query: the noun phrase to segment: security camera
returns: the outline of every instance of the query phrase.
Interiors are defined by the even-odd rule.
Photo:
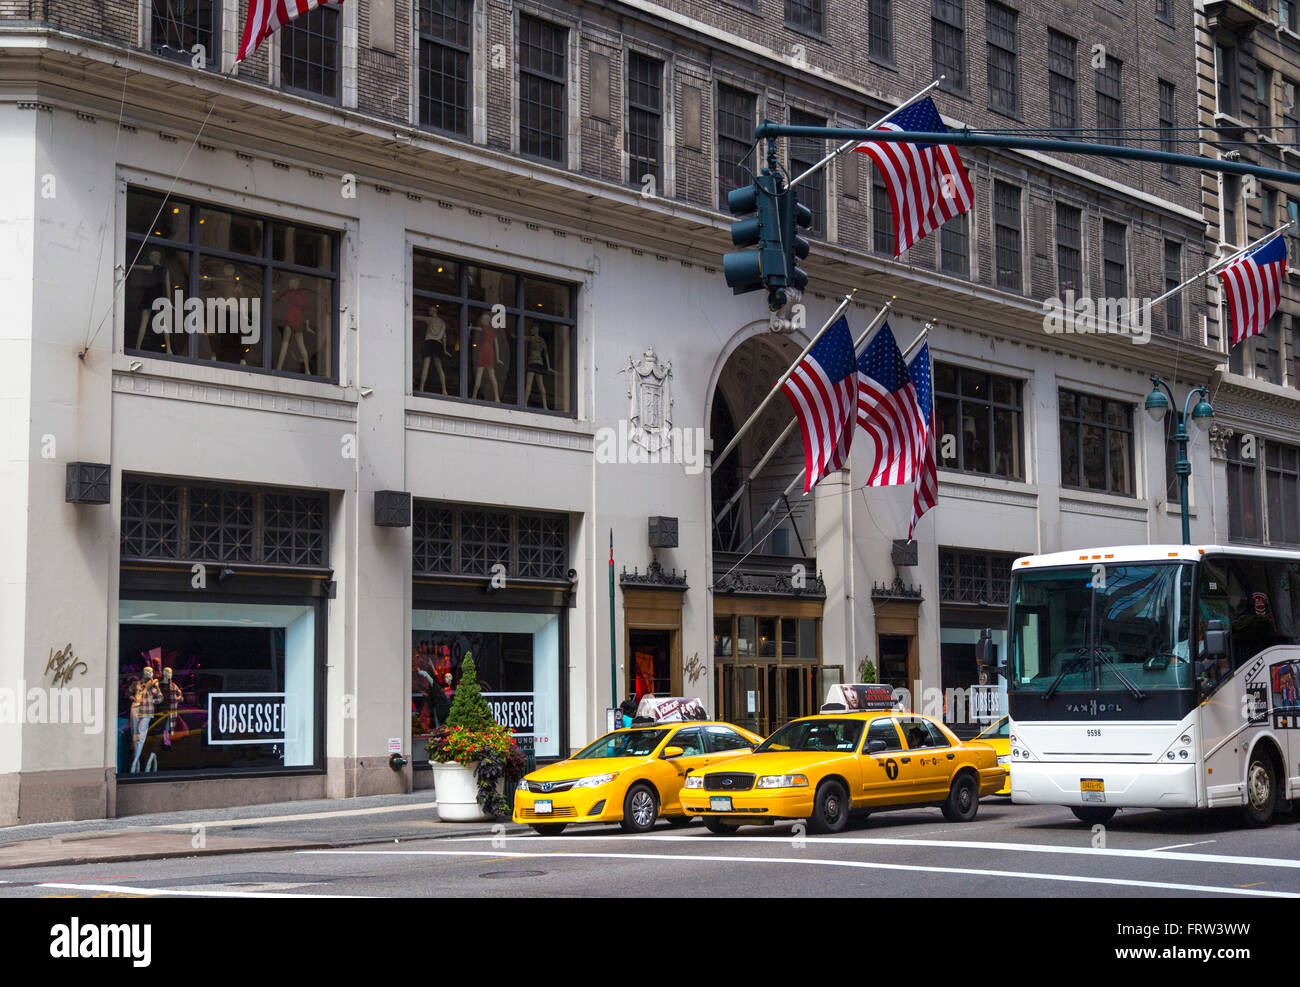
[[[570,568],[566,574],[571,585],[576,585],[578,581],[578,573],[576,569]]]

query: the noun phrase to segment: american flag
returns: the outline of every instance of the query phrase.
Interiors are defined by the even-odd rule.
[[[896,256],[908,249],[931,231],[970,209],[973,202],[973,188],[954,146],[863,141],[853,149],[869,156],[880,170],[889,196],[895,234]],[[896,111],[878,129],[910,132],[947,133],[932,99],[927,98]]]
[[[1232,328],[1232,346],[1236,345],[1249,336],[1261,333],[1280,304],[1280,290],[1286,267],[1286,250],[1283,236],[1278,236],[1239,258],[1217,273],[1223,282],[1227,307],[1231,314]]]
[[[821,336],[783,384],[781,389],[793,406],[800,426],[805,456],[805,494],[827,473],[842,468],[848,458],[853,432],[853,420],[857,383],[853,342],[846,318],[841,317]]]
[[[926,433],[923,456],[915,483],[912,514],[908,536],[911,541],[917,523],[924,514],[937,503],[937,478],[936,439],[933,424],[933,395],[931,361],[927,342],[909,365],[908,370],[916,395],[919,408],[925,424]]]
[[[902,485],[915,481],[923,453],[928,427],[918,403],[918,394],[891,329],[886,322],[876,334],[858,359],[857,423],[875,440],[876,458],[865,485],[876,486]]]
[[[250,6],[241,44],[235,62],[239,63],[254,54],[263,41],[285,23],[318,7],[340,6],[343,0],[249,0]]]

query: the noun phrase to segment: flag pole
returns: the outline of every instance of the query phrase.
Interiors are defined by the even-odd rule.
[[[1147,302],[1145,307],[1147,311],[1156,305],[1202,278],[1213,274],[1218,269],[1226,266],[1245,254],[1283,233],[1294,225],[1293,220],[1222,259],[1158,297]]]
[[[791,434],[798,422],[798,418],[792,418],[784,430],[750,472],[737,490],[714,518],[713,527],[718,526],[731,509],[744,494],[749,485]],[[886,303],[854,342],[855,352],[865,338],[880,324],[891,309],[897,296],[892,296]]]
[[[741,427],[736,431],[731,440],[719,455],[713,458],[711,466],[714,470],[738,444],[742,436],[756,421],[766,407],[779,391],[782,385],[799,365],[803,359],[821,337],[845,311],[858,290],[854,288],[843,299],[822,327],[785,372],[781,376],[767,395]]]
[[[845,142],[836,149],[789,182],[788,188],[793,188],[826,165],[845,152],[861,143],[857,138]],[[916,102],[941,84],[945,77],[941,74],[938,78],[890,111],[871,125],[869,129],[876,129],[895,113],[904,108]]]

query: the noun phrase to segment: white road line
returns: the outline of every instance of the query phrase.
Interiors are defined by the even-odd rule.
[[[1218,841],[1214,840],[1195,842],[1172,845],[1153,849],[1152,853],[1177,849],[1195,846],[1212,844]],[[1195,855],[1199,858],[1200,855]]]
[[[1295,869],[1300,869],[1300,860],[1294,859],[1231,856],[1225,855],[1159,852],[1152,850],[1080,847],[982,841],[974,841],[802,836],[799,840],[808,844],[950,848],[1033,853],[1105,856],[1166,861],[1177,860],[1201,864],[1210,863]],[[588,841],[636,841],[659,842],[698,841],[725,842],[739,846],[751,842],[773,842],[790,845],[794,838],[790,836],[732,836],[656,834],[640,836],[633,834],[590,835],[576,834],[547,837],[538,835],[463,837],[452,838],[449,842],[479,842],[495,840],[546,840],[566,844]]]
[[[788,864],[859,869],[1007,878],[1064,883],[1074,883],[1203,893],[1276,898],[1300,898],[1300,893],[1280,891],[1260,891],[1241,888],[1102,878],[1086,876],[969,868],[958,868],[805,858],[744,857],[718,855],[688,854],[684,855],[666,855],[666,859],[685,862],[701,862],[731,864],[746,863],[763,865]],[[303,854],[342,855],[399,855],[482,856],[503,858],[568,860],[580,858],[603,859],[622,859],[642,861],[665,858],[631,853],[607,853],[566,851],[544,852],[527,852],[496,850],[475,851],[433,850],[364,850],[336,849],[296,851]]]
[[[436,809],[437,802],[421,802],[423,803],[328,811],[280,816],[240,818],[161,824],[150,826],[126,827],[132,831],[151,830],[182,830],[190,833],[195,825],[206,827],[233,827],[360,816],[379,814]]]
[[[166,888],[149,888],[117,885],[97,884],[80,884],[51,882],[35,885],[41,888],[122,893],[155,896],[215,897],[236,898],[350,898],[367,896],[312,894],[304,893],[236,891],[203,891]]]

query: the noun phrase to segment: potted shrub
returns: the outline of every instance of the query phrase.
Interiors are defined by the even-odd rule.
[[[426,748],[434,771],[434,785],[440,819],[447,821],[482,821],[509,816],[511,808],[504,794],[506,783],[516,781],[523,775],[524,759],[508,728],[495,722],[489,704],[481,695],[472,656],[467,653],[461,669],[461,676],[445,723],[431,734]]]

